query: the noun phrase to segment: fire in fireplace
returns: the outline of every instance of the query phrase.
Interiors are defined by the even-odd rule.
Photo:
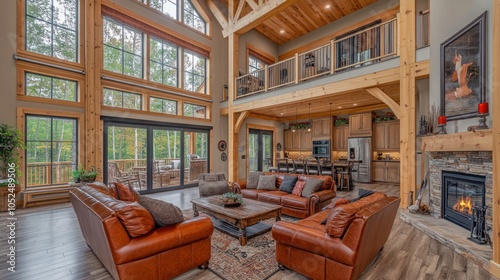
[[[442,174],[443,191],[442,200],[442,217],[452,222],[469,230],[471,230],[473,223],[473,210],[476,206],[481,210],[485,204],[485,183],[486,177],[482,176],[464,173],[447,171],[443,171]]]

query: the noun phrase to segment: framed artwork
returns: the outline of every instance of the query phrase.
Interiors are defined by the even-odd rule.
[[[452,120],[476,117],[479,103],[485,102],[486,78],[486,11],[484,13],[450,38],[441,44],[440,48],[441,64],[441,113],[446,116],[448,120]]]
[[[224,161],[228,160],[227,159],[227,154],[224,152],[222,152],[221,156],[221,160]]]
[[[226,141],[222,140],[221,139],[218,143],[218,149],[221,151],[225,151],[227,147],[227,145]]]

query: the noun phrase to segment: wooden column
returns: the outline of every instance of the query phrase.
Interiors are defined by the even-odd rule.
[[[228,115],[228,182],[238,182],[238,132],[235,128],[237,117],[234,111],[234,107],[233,102],[236,96],[236,79],[238,72],[238,39],[238,35],[232,32],[228,37],[228,55],[229,53],[228,62]],[[228,7],[229,23],[232,24],[234,19],[235,5],[234,0],[229,0]]]
[[[500,183],[500,112],[496,109],[500,108],[500,46],[500,0],[493,0],[493,14],[492,18],[493,40],[492,44],[493,48],[493,71],[492,98],[490,102],[490,109],[492,121],[493,141],[492,139],[493,175],[493,201],[492,205],[493,233],[491,237],[493,242],[493,258],[490,264],[490,272],[500,278],[500,190],[498,187]]]
[[[400,185],[401,207],[406,209],[409,205],[408,194],[411,191],[416,194],[416,94],[415,76],[416,30],[416,12],[416,0],[402,0],[400,3],[400,12],[399,17],[400,21],[400,35],[399,39],[400,45],[400,102],[401,114],[400,125],[401,123],[400,136],[401,145],[400,152],[401,165],[400,168]]]

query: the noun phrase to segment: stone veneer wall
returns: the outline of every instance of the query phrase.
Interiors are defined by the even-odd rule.
[[[429,169],[430,175],[430,193],[429,202],[431,209],[431,214],[437,218],[441,218],[442,175],[442,171],[452,171],[486,176],[485,187],[486,193],[485,202],[487,206],[486,221],[487,226],[492,227],[492,201],[493,197],[492,192],[492,152],[474,152],[430,152],[430,159]]]

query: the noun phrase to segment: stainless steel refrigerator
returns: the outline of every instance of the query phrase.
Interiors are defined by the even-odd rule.
[[[372,142],[370,137],[365,137],[361,138],[348,138],[348,159],[354,161],[353,168],[352,177],[353,181],[367,183],[371,183],[371,146]]]

